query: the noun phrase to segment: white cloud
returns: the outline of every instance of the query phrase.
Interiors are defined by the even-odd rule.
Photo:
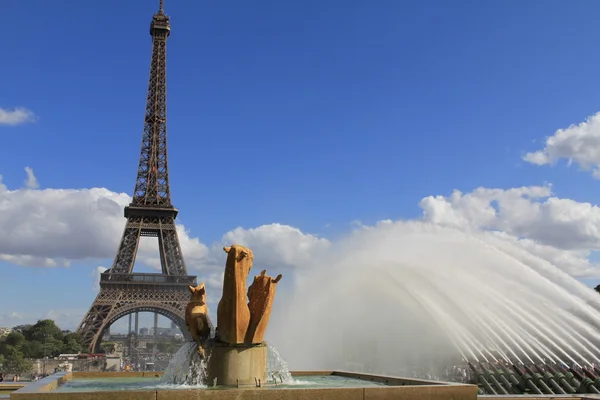
[[[225,255],[222,247],[236,243],[251,248],[254,253],[254,265],[258,266],[261,270],[266,268],[271,273],[302,268],[321,255],[332,245],[329,240],[305,233],[294,227],[275,223],[248,229],[242,227],[238,227],[224,234],[219,241],[213,244],[203,252],[203,256],[199,261],[199,280],[204,281],[208,289],[207,299],[213,308],[220,298],[221,294],[224,270]],[[188,253],[184,253],[188,259]]]
[[[591,204],[553,197],[550,185],[507,189],[478,188],[469,193],[454,192],[449,196],[428,196],[418,203],[423,210],[423,220],[432,224],[467,231],[495,231],[495,235],[551,262],[577,276],[600,276],[600,268],[587,259],[591,252],[600,250],[600,208]],[[80,189],[37,189],[25,188],[10,190],[0,182],[0,260],[20,265],[46,267],[67,266],[74,260],[97,259],[113,260],[125,221],[121,210],[130,200],[129,195],[102,188]],[[224,258],[222,245],[238,243],[255,249],[255,264],[278,270],[300,268],[335,251],[336,243],[287,225],[271,224],[252,228],[238,227],[224,234],[219,241],[208,246],[193,238],[183,225],[177,226],[182,248],[190,273],[201,273],[199,278],[215,291],[221,287]],[[155,239],[145,239],[140,245],[138,261],[159,269]],[[354,230],[381,229],[393,221],[383,221],[374,227],[366,227],[358,222]],[[94,278],[98,279],[102,266],[93,271]],[[32,177],[34,172],[28,169],[28,176]]]
[[[6,312],[4,313],[0,313],[0,328],[11,328],[22,323],[21,321],[25,320],[28,317],[18,312]]]
[[[5,125],[14,126],[26,123],[33,122],[37,120],[37,116],[31,111],[25,108],[19,107],[12,109],[13,110],[2,108],[0,106],[0,125]]]
[[[537,165],[551,165],[562,159],[568,160],[568,164],[575,163],[585,170],[590,170],[595,178],[600,178],[600,112],[578,124],[572,125],[565,129],[559,129],[553,135],[546,138],[544,149],[528,153],[523,157],[525,161]]]
[[[26,175],[27,173],[27,178],[24,183],[27,188],[31,189],[35,189],[39,188],[39,184],[37,179],[31,167],[25,167]]]
[[[255,256],[256,262],[271,265],[277,265],[281,268],[290,267],[301,267],[308,262],[318,254],[321,254],[329,248],[331,244],[329,240],[312,235],[304,233],[298,229],[287,225],[277,224],[261,225],[256,228],[246,229],[239,227],[225,234],[222,239],[222,243],[236,243],[253,248],[258,248],[269,251],[257,252]]]
[[[98,292],[99,288],[101,274],[107,270],[108,269],[102,266],[99,266],[92,270],[91,275],[93,278],[93,290]]]
[[[3,228],[0,232],[0,258],[18,264],[28,266],[43,266],[66,265],[69,260],[92,258],[104,258],[111,257],[122,230],[123,220],[118,214],[129,200],[129,196],[98,188],[78,190],[70,189],[52,189],[34,190],[26,188],[10,190],[0,182],[0,224]]]
[[[114,257],[122,232],[125,221],[122,215],[123,207],[130,202],[130,196],[124,193],[116,193],[104,188],[80,189],[44,189],[40,190],[25,188],[10,190],[3,184],[0,176],[0,227],[0,260],[20,265],[45,267],[68,266],[72,260],[95,259],[105,259]],[[177,225],[181,246],[187,261],[192,265],[205,257],[209,249],[196,238],[190,238],[184,226]],[[153,266],[157,265],[156,252],[156,244],[149,240],[144,240],[140,245],[138,259],[142,262]]]
[[[420,202],[426,220],[436,224],[460,228],[500,230],[517,237],[526,237],[540,243],[563,249],[575,250],[588,249],[600,249],[600,207],[587,203],[580,203],[572,200],[551,197],[551,186],[533,186],[506,190],[479,188],[466,195],[457,190],[450,197],[428,196]]]
[[[450,197],[430,196],[423,199],[420,203],[425,220],[435,224],[470,231],[491,230],[498,237],[506,241],[515,243],[532,253],[551,262],[574,276],[600,276],[599,266],[589,261],[588,257],[594,251],[600,250],[600,207],[587,203],[580,203],[570,199],[563,199],[551,196],[551,186],[537,186],[510,189],[506,190],[479,188],[466,195],[456,190]]]

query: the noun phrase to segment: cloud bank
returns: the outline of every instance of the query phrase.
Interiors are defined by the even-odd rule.
[[[488,231],[556,265],[566,272],[577,277],[600,277],[600,266],[587,258],[591,253],[600,249],[600,208],[595,205],[553,196],[550,185],[502,189],[478,188],[468,193],[456,191],[447,196],[438,195],[425,197],[419,203],[423,215],[417,220],[433,225],[451,228],[465,232]],[[13,190],[0,183],[0,260],[27,267],[47,267],[68,266],[77,261],[113,259],[124,226],[123,209],[130,201],[129,194],[113,192],[106,188],[72,189],[40,188],[31,168],[26,168],[27,179],[25,187]],[[181,246],[191,273],[201,274],[213,286],[218,287],[221,278],[223,257],[221,246],[236,243],[252,247],[257,255],[256,264],[284,270],[291,270],[302,267],[334,250],[337,243],[290,226],[274,223],[253,228],[237,227],[227,232],[215,243],[204,244],[183,225],[177,225]],[[160,265],[156,253],[156,244],[151,240],[142,240],[137,260],[158,270]],[[375,226],[359,228],[377,231],[391,221],[383,221]]]

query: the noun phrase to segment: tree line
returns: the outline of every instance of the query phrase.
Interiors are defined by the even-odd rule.
[[[83,347],[81,337],[78,333],[62,330],[57,326],[53,320],[47,319],[39,320],[35,325],[22,325],[14,327],[12,331],[6,336],[0,338],[0,371],[23,374],[32,370],[32,359],[37,359],[47,357],[55,357],[63,353],[73,354],[81,352]]]

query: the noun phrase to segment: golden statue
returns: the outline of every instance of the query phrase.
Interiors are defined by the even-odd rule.
[[[223,248],[227,255],[222,294],[217,311],[217,329],[215,340],[210,340],[210,329],[204,282],[195,288],[190,286],[191,299],[186,309],[185,320],[188,329],[193,339],[198,345],[198,352],[201,358],[207,360],[206,381],[226,386],[234,386],[254,384],[257,380],[263,382],[267,381],[267,347],[263,340],[270,316],[277,285],[283,276],[279,274],[275,279],[267,275],[264,269],[259,276],[255,276],[252,284],[246,289],[246,281],[253,263],[253,252],[248,248],[235,244],[230,247]]]
[[[275,279],[266,275],[266,270],[263,270],[259,276],[255,276],[254,280],[248,289],[248,296],[249,300],[248,307],[250,311],[250,320],[245,339],[246,344],[253,344],[262,343],[267,326],[269,321],[277,284],[281,280],[282,276],[280,273]]]
[[[224,276],[222,297],[218,305],[217,314],[217,327],[220,341],[230,344],[243,344],[250,321],[250,312],[246,300],[246,280],[252,267],[253,259],[253,254],[251,250],[245,247],[235,244],[230,247],[224,247],[223,250],[228,254],[226,264]]]
[[[191,298],[186,308],[185,315],[185,321],[187,328],[193,339],[198,345],[198,352],[201,358],[204,359],[204,345],[210,336],[210,326],[208,320],[208,310],[206,302],[206,291],[204,283],[200,283],[197,287],[188,286],[191,292]]]

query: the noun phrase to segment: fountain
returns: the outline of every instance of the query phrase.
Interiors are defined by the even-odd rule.
[[[334,393],[365,398],[372,394],[380,398],[393,398],[410,389],[419,398],[448,398],[474,399],[477,394],[497,396],[573,396],[579,398],[600,393],[600,320],[598,295],[552,266],[491,235],[466,234],[425,224],[390,224],[384,237],[377,236],[375,241],[366,234],[360,235],[297,274],[294,288],[300,296],[280,305],[287,311],[277,313],[271,324],[280,325],[269,336],[284,335],[275,342],[292,361],[306,369],[326,368],[326,371],[298,371],[289,373],[273,348],[264,341],[276,289],[282,276],[270,277],[263,271],[245,288],[254,257],[250,249],[237,245],[224,248],[227,255],[222,296],[217,311],[217,332],[211,332],[205,285],[190,287],[191,295],[186,314],[186,324],[194,341],[184,345],[172,360],[166,373],[61,373],[36,384],[65,395],[87,392],[110,393],[111,400],[127,398],[135,391],[150,392],[149,398],[184,398],[190,389],[211,397],[237,390],[260,393],[264,398],[330,398]],[[368,373],[335,372],[336,367],[345,366]],[[11,394],[18,397],[36,389],[34,384]],[[454,375],[431,367],[456,366]],[[369,257],[360,258],[361,246],[369,246]],[[444,383],[440,380],[454,380],[472,385]],[[297,337],[301,331],[303,340],[288,341],[289,337]],[[410,376],[414,378],[393,378],[388,375]]]
[[[340,368],[395,375],[479,384],[482,393],[491,395],[595,393],[600,389],[600,312],[600,298],[598,294],[550,263],[534,255],[518,243],[495,232],[466,232],[422,222],[384,222],[375,228],[360,229],[305,265],[295,273],[295,295],[285,304],[286,312],[273,321],[270,339],[294,366],[302,368]],[[306,325],[320,327],[303,331],[303,340],[294,342],[285,340]],[[306,314],[300,322],[292,316],[306,309],[320,311]],[[328,342],[319,340],[326,331]]]
[[[265,270],[255,277],[246,294],[246,283],[254,258],[252,250],[236,244],[223,248],[227,255],[222,296],[218,306],[217,330],[214,339],[210,339],[210,330],[208,322],[208,310],[206,304],[206,290],[203,282],[195,288],[191,287],[192,297],[186,313],[186,324],[192,337],[197,344],[199,358],[206,361],[206,380],[214,384],[225,386],[236,386],[254,384],[261,385],[267,381],[267,345],[263,340],[269,321],[277,284],[283,278],[281,274],[274,278],[267,276]]]
[[[21,400],[52,398],[80,398],[84,392],[88,398],[117,400],[126,399],[175,399],[203,398],[220,399],[241,398],[290,399],[299,400],[352,398],[359,399],[373,398],[388,399],[406,397],[424,399],[456,399],[475,400],[478,386],[329,370],[290,372],[277,350],[264,341],[278,284],[282,278],[281,274],[274,278],[266,274],[266,269],[256,276],[246,291],[246,282],[253,264],[254,254],[249,248],[235,244],[223,249],[227,254],[222,295],[217,307],[217,327],[213,333],[206,300],[207,292],[204,282],[189,288],[191,293],[185,316],[185,323],[193,341],[183,345],[170,362],[166,372],[60,372],[18,390],[10,396]],[[245,392],[231,394],[231,390]]]

